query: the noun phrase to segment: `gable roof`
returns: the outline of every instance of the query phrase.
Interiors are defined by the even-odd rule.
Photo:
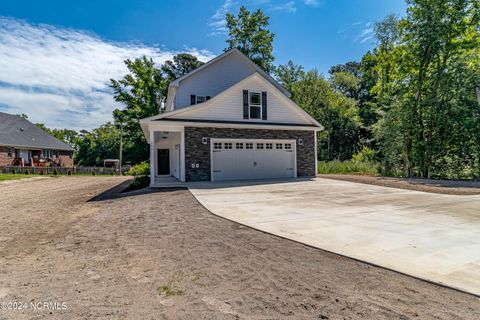
[[[73,151],[73,148],[49,134],[26,119],[19,116],[0,112],[0,145],[4,146],[19,147],[45,149],[62,150]]]
[[[150,121],[162,120],[172,120],[181,118],[182,114],[186,114],[197,111],[197,112],[211,107],[216,104],[216,102],[229,92],[233,91],[239,88],[243,88],[244,83],[248,82],[250,79],[255,78],[263,79],[268,86],[273,90],[281,91],[264,77],[262,74],[256,72],[248,77],[238,82],[212,98],[206,102],[175,110],[173,111],[163,113],[143,119],[139,122],[143,125]],[[296,112],[302,115],[306,121],[310,126],[319,128],[323,130],[323,126],[288,97],[282,94],[279,94],[287,106],[291,108]],[[260,124],[258,123],[253,123],[250,121],[240,121],[237,123],[252,124]],[[262,124],[268,124],[268,122],[262,120]],[[299,125],[297,124],[289,124],[285,123],[285,125]]]
[[[237,48],[234,48],[227,51],[204,64],[179,78],[173,81],[169,85],[169,87],[179,87],[181,82],[185,79],[201,71],[202,70],[206,69],[213,64],[233,54],[237,55],[252,65],[256,72],[260,73],[260,74],[279,90],[288,97],[291,97],[291,93],[288,91],[267,73],[256,64],[252,61],[243,53]]]

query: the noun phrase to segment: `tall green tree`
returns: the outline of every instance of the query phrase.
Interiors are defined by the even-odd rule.
[[[273,61],[274,61],[273,50],[273,40],[275,35],[268,29],[269,23],[269,17],[265,15],[263,11],[259,9],[251,13],[246,7],[241,6],[238,15],[227,13],[226,18],[226,25],[229,30],[227,42],[228,46],[224,51],[227,51],[233,48],[237,48],[265,71],[269,73],[274,70]]]
[[[383,150],[389,150],[385,160],[406,176],[457,178],[474,177],[480,175],[479,162],[479,107],[476,97],[475,90],[480,82],[480,71],[478,59],[480,52],[479,18],[480,13],[479,2],[475,0],[408,0],[407,17],[399,22],[399,40],[394,43],[386,41],[391,46],[386,49],[381,37],[378,63],[379,79],[377,86],[377,93],[386,113],[376,130]],[[387,134],[389,130],[398,132],[400,138],[393,138]]]
[[[311,70],[303,75],[301,79],[292,85],[292,99],[308,113],[324,126],[325,130],[320,133],[318,139],[318,155],[320,160],[349,160],[360,148],[359,130],[361,126],[361,121],[358,115],[358,110],[356,101],[340,93],[334,91],[327,80],[316,70]]]
[[[174,56],[173,60],[167,60],[161,67],[162,72],[163,72],[165,77],[169,82],[181,77],[186,74],[204,64],[204,62],[200,61],[197,57],[188,53],[181,53]],[[166,96],[167,92],[165,90],[164,95]],[[166,85],[164,89],[169,89]]]
[[[36,127],[37,126],[46,132],[63,142],[75,148],[76,146],[78,136],[78,132],[74,130],[70,129],[56,129],[58,128],[51,129],[47,127],[42,123],[36,123]]]
[[[294,64],[290,59],[287,64],[276,67],[274,72],[276,80],[287,90],[291,92],[293,84],[301,80],[305,73],[303,66]]]
[[[120,132],[117,127],[117,126],[109,122],[108,122],[97,128],[90,131],[85,130],[81,130],[76,140],[77,142],[77,151],[74,156],[75,163],[80,166],[103,166],[103,160],[108,159],[117,159],[119,155]]]
[[[375,149],[376,145],[373,136],[373,130],[372,125],[378,121],[378,106],[375,98],[371,91],[376,82],[376,74],[374,70],[376,63],[376,57],[369,52],[364,56],[360,62],[351,61],[331,67],[329,71],[330,75],[329,80],[334,91],[345,96],[355,100],[358,107],[358,113],[361,120],[361,127],[359,130],[360,143],[363,148],[363,146]]]
[[[155,115],[162,112],[161,108],[164,97],[165,88],[168,84],[160,69],[155,66],[155,64],[151,58],[143,57],[133,60],[127,59],[125,63],[129,71],[122,79],[118,80],[111,79],[111,86],[114,91],[114,99],[123,105],[123,108],[114,110],[113,115],[115,123],[119,128],[122,123],[123,131],[123,138],[125,142],[124,148],[125,160],[134,163],[138,163],[149,158],[149,148],[138,121],[143,118]]]
[[[173,60],[168,60],[162,65],[161,69],[165,74],[166,78],[173,80],[178,78],[186,74],[200,66],[205,62],[199,61],[197,57],[188,53],[181,53],[174,56]]]

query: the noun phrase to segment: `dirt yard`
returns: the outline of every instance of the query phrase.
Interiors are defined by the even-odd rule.
[[[414,178],[404,178],[382,177],[361,175],[343,174],[322,174],[318,176],[323,178],[375,185],[389,187],[428,192],[433,193],[459,195],[471,195],[480,194],[480,181],[465,181],[443,180],[438,180]]]
[[[24,310],[0,310],[0,319],[333,319],[480,319],[480,298],[435,285],[253,230],[212,215],[197,203],[187,190],[155,191],[151,190],[118,194],[118,188],[105,192],[126,180],[121,177],[63,177],[29,181],[25,180],[0,185],[0,302],[4,309],[19,301]],[[46,302],[57,303],[57,307],[33,309],[30,302],[36,305]]]

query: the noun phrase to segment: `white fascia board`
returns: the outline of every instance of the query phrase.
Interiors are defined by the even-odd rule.
[[[157,123],[150,122],[150,130],[162,131],[163,130],[168,131],[169,128],[178,127],[213,127],[218,128],[251,129],[283,130],[291,130],[314,131],[320,131],[323,129],[319,127],[309,126],[283,125],[269,125],[241,123],[223,123],[201,122],[179,121],[174,121],[162,120]]]
[[[142,123],[141,126],[143,132],[146,138],[148,144],[149,142],[150,144],[150,133],[153,132],[159,131],[176,132],[182,132],[183,128],[183,126],[178,124],[179,123],[170,124],[166,124],[155,122],[150,122],[146,123]]]

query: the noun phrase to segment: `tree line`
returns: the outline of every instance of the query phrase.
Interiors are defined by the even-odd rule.
[[[318,158],[323,161],[361,159],[381,164],[382,174],[395,176],[458,179],[480,178],[480,5],[478,0],[407,0],[408,7],[404,18],[390,15],[375,24],[376,46],[358,61],[350,61],[331,67],[327,75],[322,75],[317,69],[307,70],[291,61],[283,65],[274,66],[273,43],[275,36],[268,28],[270,19],[260,9],[253,12],[242,6],[237,16],[228,12],[226,18],[228,33],[226,50],[237,48],[274,77],[292,94],[292,99],[326,128],[318,135]],[[139,125],[139,119],[160,113],[170,82],[203,64],[192,55],[180,54],[158,67],[147,57],[125,61],[129,73],[119,80],[110,80],[115,100],[125,106],[113,112],[114,121],[91,131],[81,131],[74,140],[65,134],[75,146],[77,163],[86,165],[101,164],[102,158],[117,158],[120,125],[124,136],[124,159],[133,164],[148,159],[149,149]]]

